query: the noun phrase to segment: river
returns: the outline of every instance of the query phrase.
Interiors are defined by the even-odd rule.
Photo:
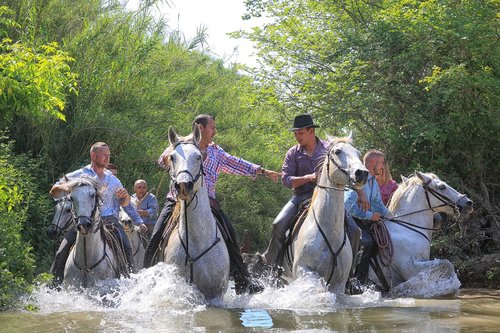
[[[245,295],[236,296],[233,289],[228,290],[221,304],[206,305],[201,295],[191,286],[177,276],[173,267],[163,263],[134,275],[129,279],[107,281],[99,290],[81,292],[66,290],[58,292],[41,285],[22,299],[23,307],[35,307],[36,311],[17,310],[0,313],[0,332],[220,332],[410,332],[498,332],[500,328],[500,291],[490,290],[460,290],[456,295],[438,299],[384,298],[377,292],[369,291],[357,296],[337,296],[329,292],[321,281],[312,276],[304,276],[285,288],[276,289],[268,286],[263,293],[251,296]],[[105,288],[107,297],[100,296]]]

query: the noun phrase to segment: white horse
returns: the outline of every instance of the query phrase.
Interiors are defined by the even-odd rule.
[[[117,277],[123,271],[128,275],[127,266],[122,264],[124,262],[118,260],[115,253],[105,240],[110,240],[111,244],[115,244],[115,248],[119,249],[117,237],[104,227],[100,218],[98,209],[101,195],[100,186],[94,178],[89,176],[83,176],[62,184],[62,189],[66,192],[68,192],[72,202],[73,210],[73,216],[77,223],[78,234],[75,244],[70,253],[65,267],[64,278],[64,284],[67,285],[87,287],[93,286],[97,281]]]
[[[220,301],[227,290],[229,275],[229,256],[225,242],[219,230],[215,219],[211,211],[207,189],[203,177],[203,157],[197,145],[202,137],[198,126],[193,126],[193,131],[188,137],[179,137],[173,128],[169,128],[168,136],[171,146],[171,152],[168,158],[172,183],[177,193],[177,204],[172,215],[177,218],[177,226],[170,235],[166,246],[162,252],[164,262],[176,265],[181,276],[185,277],[200,290],[208,301]]]
[[[301,270],[308,272],[314,272],[324,279],[333,293],[344,293],[346,283],[352,263],[353,255],[344,222],[344,193],[346,185],[360,189],[367,181],[368,171],[359,158],[359,152],[352,146],[352,136],[347,138],[341,138],[329,139],[330,143],[317,183],[306,218],[292,243],[293,263],[290,270],[290,264],[285,264],[285,276],[295,279]]]
[[[47,230],[47,234],[50,240],[54,240],[66,233],[68,229],[76,227],[75,225],[72,213],[72,204],[71,199],[67,196],[63,196],[62,198],[55,200],[57,201],[56,205],[54,209],[54,216],[51,224]]]
[[[146,249],[148,240],[141,232],[139,227],[133,224],[130,218],[124,210],[120,207],[120,215],[119,219],[122,224],[127,235],[129,239],[133,258],[134,260],[133,265],[137,271],[143,268],[144,260],[144,256]]]
[[[392,256],[383,251],[378,254],[377,259],[381,267],[388,285],[393,293],[401,296],[424,297],[433,297],[454,292],[460,285],[450,261],[445,259],[430,260],[430,252],[433,230],[433,213],[442,212],[449,214],[467,216],[473,211],[473,203],[466,195],[461,194],[434,175],[416,172],[414,176],[408,179],[404,178],[402,183],[392,197],[389,209],[395,217],[384,222],[392,242]],[[379,285],[384,286],[371,269],[370,272],[370,279]]]

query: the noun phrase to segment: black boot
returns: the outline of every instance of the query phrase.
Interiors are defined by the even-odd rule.
[[[68,259],[71,248],[76,240],[77,233],[75,229],[70,229],[66,234],[60,245],[50,269],[50,272],[53,276],[52,283],[50,287],[59,290],[62,283],[64,279],[64,272],[67,259]]]
[[[163,227],[158,228],[149,241],[149,242],[144,255],[144,259],[143,268],[148,268],[152,266],[156,263],[155,260],[155,254],[158,249],[164,229],[164,225]]]
[[[264,286],[259,282],[250,278],[249,276],[245,276],[237,270],[235,272],[231,272],[235,283],[235,293],[238,295],[245,293],[251,294],[260,293],[264,290]]]

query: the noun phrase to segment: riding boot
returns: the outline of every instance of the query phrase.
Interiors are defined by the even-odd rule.
[[[285,245],[286,235],[292,221],[298,211],[300,203],[303,198],[299,196],[300,200],[290,200],[282,209],[273,222],[273,228],[270,242],[266,250],[263,255],[267,264],[274,267],[281,266],[283,261]]]
[[[144,256],[144,262],[143,266],[144,268],[148,268],[152,266],[153,264],[154,256],[158,248],[161,241],[162,235],[164,231],[166,223],[164,223],[160,221],[158,221],[155,226],[155,229],[148,243]]]
[[[144,256],[144,261],[143,268],[147,268],[151,267],[156,262],[154,257],[159,247],[166,226],[172,214],[173,209],[176,203],[173,199],[167,198],[164,207],[161,212],[158,218],[147,246]]]
[[[368,231],[368,225],[371,224],[364,222],[362,230],[362,236],[361,247],[358,253],[357,263],[358,262],[355,272],[356,277],[361,284],[364,285],[368,282],[368,277],[370,262],[371,257],[375,255],[376,251],[376,246],[372,235],[370,231]]]
[[[215,217],[219,224],[219,227],[225,232],[222,232],[227,247],[230,260],[230,274],[233,278],[235,283],[235,291],[238,295],[246,292],[250,294],[263,292],[264,286],[257,281],[252,279],[248,270],[244,263],[236,238],[236,234],[233,226],[229,223],[229,219],[221,209],[215,199],[212,199],[211,206]]]
[[[66,234],[60,245],[50,269],[50,272],[53,276],[52,283],[52,287],[58,288],[62,284],[64,277],[64,273],[66,262],[69,256],[70,251],[72,247],[76,240],[77,232],[75,229],[70,229]]]

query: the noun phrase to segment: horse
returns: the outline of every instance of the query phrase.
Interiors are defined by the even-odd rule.
[[[330,291],[337,293],[344,293],[352,263],[353,255],[344,220],[345,211],[344,204],[344,192],[347,185],[359,189],[366,183],[368,176],[368,171],[359,158],[359,151],[353,147],[352,134],[345,138],[329,138],[329,147],[324,159],[321,172],[318,179],[307,214],[296,236],[292,239],[291,250],[293,258],[285,256],[284,275],[293,280],[302,272],[314,272],[326,282]]]
[[[99,205],[103,190],[95,178],[84,175],[79,178],[63,183],[60,188],[69,193],[69,197],[72,203],[73,218],[75,219],[77,228],[77,236],[75,244],[71,250],[64,270],[64,282],[65,286],[89,287],[94,286],[98,281],[110,278],[117,278],[122,273],[128,276],[128,270],[120,242],[113,232],[105,227],[99,213]]]
[[[455,286],[444,286],[440,291],[436,280],[447,281],[452,281],[456,276],[453,266],[449,260],[443,259],[430,260],[430,251],[433,231],[438,230],[433,228],[433,213],[438,212],[443,212],[456,217],[467,217],[473,210],[473,202],[465,195],[460,193],[441,180],[436,175],[429,173],[415,172],[415,175],[408,179],[403,177],[403,182],[395,192],[388,207],[394,217],[382,221],[392,242],[388,250],[382,248],[376,257],[384,275],[379,278],[370,268],[369,278],[383,289],[389,288],[394,294],[417,297],[439,296],[452,293],[460,286],[458,279]],[[425,273],[421,286],[415,286],[417,275]],[[425,295],[423,288],[430,285],[436,290],[432,290],[432,295]]]
[[[168,157],[168,161],[171,184],[177,193],[177,203],[173,213],[171,221],[177,221],[176,225],[163,246],[160,256],[163,262],[177,266],[180,275],[184,277],[202,293],[207,301],[221,301],[228,287],[230,265],[228,251],[210,207],[209,198],[203,175],[203,158],[198,145],[201,138],[201,133],[198,126],[194,126],[191,134],[185,137],[179,137],[173,127],[169,128],[168,135],[171,151]]]
[[[124,210],[120,208],[119,220],[120,220],[129,239],[131,247],[133,259],[134,259],[133,265],[136,270],[139,270],[143,268],[144,260],[144,256],[146,249],[148,241],[145,235],[140,232],[140,227],[133,225],[133,224],[130,218]]]
[[[56,204],[54,210],[54,216],[51,224],[47,230],[47,235],[51,240],[55,240],[62,235],[66,234],[67,230],[75,227],[75,225],[72,213],[72,203],[70,197],[64,196],[56,200]]]

